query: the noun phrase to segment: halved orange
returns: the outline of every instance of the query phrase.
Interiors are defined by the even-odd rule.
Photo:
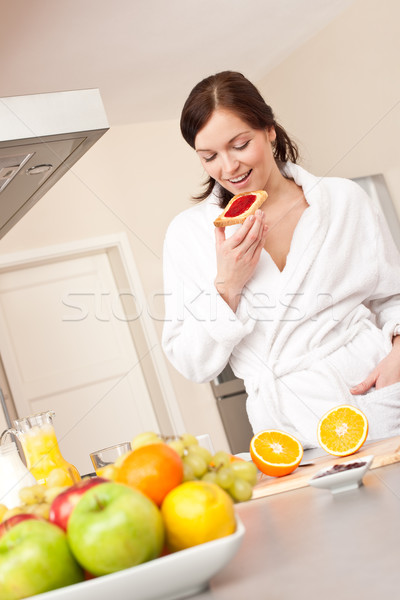
[[[250,445],[250,454],[254,463],[263,474],[278,477],[286,475],[295,470],[301,461],[303,454],[303,448],[299,441],[290,434],[276,430],[266,430],[260,432],[253,436]]]
[[[346,456],[355,453],[364,443],[367,437],[368,431],[368,420],[362,411],[350,405],[340,405],[327,412],[319,421],[317,434],[319,443],[324,450],[329,453],[336,456]]]

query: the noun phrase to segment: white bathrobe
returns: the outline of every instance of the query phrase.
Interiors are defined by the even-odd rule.
[[[178,215],[169,226],[164,245],[165,324],[163,334],[163,349],[175,368],[190,380],[204,382],[214,379],[229,362],[236,377],[243,378],[248,396],[247,411],[254,432],[269,428],[279,428],[296,436],[306,448],[317,446],[317,422],[326,411],[339,404],[353,404],[365,412],[370,424],[369,440],[400,434],[400,383],[359,396],[350,395],[349,388],[362,381],[391,349],[393,334],[400,333],[400,258],[382,213],[356,183],[342,178],[317,178],[295,164],[286,163],[284,172],[302,187],[308,204],[295,229],[285,268],[280,272],[270,255],[263,249],[255,272],[244,288],[236,315],[215,290],[216,258],[213,220],[222,212],[214,195]],[[225,229],[227,236],[232,235],[239,226],[232,226]]]

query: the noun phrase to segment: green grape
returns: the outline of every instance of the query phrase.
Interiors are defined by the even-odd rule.
[[[201,479],[204,481],[209,481],[207,482],[216,483],[218,486],[217,481],[217,472],[214,470],[210,471],[208,471],[203,475]]]
[[[9,509],[3,514],[2,521],[5,521],[11,517],[15,515],[22,514],[27,514],[28,512],[26,505],[22,505]]]
[[[14,506],[14,508],[9,508],[3,515],[3,519],[1,520],[6,521],[11,517],[15,515],[24,515],[28,513],[29,512],[27,508],[26,504],[25,504],[18,506]]]
[[[116,463],[112,464],[109,464],[104,467],[97,469],[97,474],[103,478],[110,480],[114,480],[116,476],[118,470],[116,466]]]
[[[207,464],[203,457],[198,454],[194,453],[190,450],[189,450],[188,454],[184,456],[183,461],[184,463],[190,465],[193,470],[193,472],[196,478],[200,478],[206,473],[207,469]]]
[[[132,450],[139,448],[139,447],[157,443],[163,443],[163,441],[157,433],[151,431],[149,432],[143,432],[136,435],[131,442],[131,446]]]
[[[203,458],[208,466],[212,459],[212,456],[208,449],[205,448],[199,445],[193,445],[195,446],[190,446],[188,450],[188,453],[197,455]]]
[[[185,449],[184,443],[183,443],[181,439],[175,439],[168,442],[167,443],[168,447],[169,446],[177,452],[180,457],[183,457]]]
[[[225,467],[223,466],[218,468],[216,472],[217,478],[216,476],[216,481],[219,486],[224,489],[228,489],[233,484],[235,477],[234,473],[229,465]]]
[[[46,484],[49,488],[52,487],[67,486],[71,484],[71,480],[67,472],[62,468],[56,468],[51,471],[46,479]]]
[[[44,502],[47,503],[51,504],[54,499],[62,492],[68,488],[65,486],[60,486],[58,487],[54,487],[48,488],[45,490],[44,497]]]
[[[257,468],[254,463],[245,461],[237,460],[232,463],[231,466],[234,472],[237,477],[244,480],[248,482],[253,486],[257,483],[258,476],[258,472]]]
[[[192,446],[197,446],[199,443],[197,439],[194,435],[187,433],[185,433],[180,436],[180,438],[186,448],[188,448]]]
[[[196,479],[192,467],[184,461],[183,462],[183,481],[192,481]]]
[[[214,454],[214,455],[212,459],[213,463],[214,463],[215,467],[223,466],[227,466],[230,465],[230,456],[227,452],[223,451],[219,451]]]
[[[232,484],[228,490],[232,498],[237,502],[243,502],[251,499],[252,495],[253,488],[249,482],[239,478],[235,478]]]
[[[118,468],[121,466],[125,459],[130,453],[129,451],[123,454],[122,454],[116,458],[115,462],[111,464],[107,465],[108,466],[112,466]],[[103,468],[105,468],[104,466]]]
[[[29,510],[25,511],[27,512],[41,518],[47,519],[49,518],[50,508],[50,504],[46,503],[42,503],[38,504],[34,504],[29,506]]]
[[[44,497],[46,489],[44,485],[40,484],[36,484],[31,486],[25,487],[19,490],[19,497],[22,504],[33,505],[44,501]]]

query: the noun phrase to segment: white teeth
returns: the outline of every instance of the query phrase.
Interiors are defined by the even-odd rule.
[[[238,177],[234,179],[233,179],[228,180],[232,183],[237,183],[243,180],[249,175],[250,171],[249,171],[243,175]]]

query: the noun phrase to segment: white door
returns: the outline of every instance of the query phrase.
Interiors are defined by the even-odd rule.
[[[0,351],[16,408],[20,417],[52,409],[56,413],[54,424],[64,457],[75,465],[82,474],[94,471],[88,455],[92,451],[131,439],[137,432],[149,430],[159,431],[159,427],[141,366],[141,357],[136,350],[128,320],[139,315],[126,315],[121,302],[122,293],[118,290],[107,251],[97,251],[79,256],[62,256],[47,262],[35,261],[12,270],[0,272]]]

